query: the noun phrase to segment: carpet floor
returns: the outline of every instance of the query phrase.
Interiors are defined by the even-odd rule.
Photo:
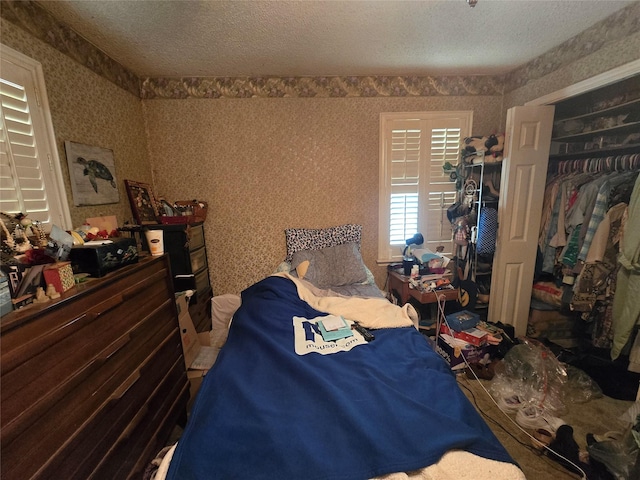
[[[555,480],[568,480],[579,479],[580,476],[572,473],[545,454],[540,454],[532,445],[530,437],[511,421],[515,415],[506,416],[482,388],[481,383],[488,391],[491,381],[481,380],[470,380],[464,375],[458,375],[458,383],[460,387],[483,417],[494,433],[524,472],[528,480],[546,480],[551,478]],[[634,403],[604,396],[584,403],[568,405],[568,413],[561,417],[567,424],[572,426],[574,431],[574,439],[581,449],[586,451],[586,437],[587,433],[602,434],[614,430],[620,430],[624,428],[624,424],[621,418]]]

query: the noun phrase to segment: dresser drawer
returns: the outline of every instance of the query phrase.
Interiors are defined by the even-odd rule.
[[[66,439],[64,450],[58,451],[54,461],[50,461],[44,472],[44,477],[71,478],[90,478],[92,473],[111,456],[111,460],[123,467],[121,460],[125,455],[140,456],[142,448],[135,450],[131,448],[136,439],[130,435],[136,426],[154,416],[161,405],[155,398],[159,389],[165,395],[169,395],[169,388],[160,388],[166,381],[168,375],[173,381],[173,385],[184,384],[182,372],[175,367],[183,360],[180,353],[181,345],[177,333],[172,332],[145,362],[135,371],[126,380],[102,405],[96,415],[71,437]],[[120,442],[128,451],[124,455],[112,456],[114,445]],[[109,478],[101,475],[96,478]]]
[[[159,315],[165,314],[165,325],[172,312],[168,298],[170,294],[165,281],[156,282],[152,275],[129,289],[121,288],[121,293],[109,300],[100,302],[100,295],[90,295],[95,307],[76,318],[66,318],[59,313],[43,316],[42,323],[43,327],[49,322],[57,328],[43,330],[40,336],[34,339],[33,344],[52,345],[42,350],[33,347],[30,352],[6,352],[7,364],[11,363],[11,353],[21,358],[15,368],[4,372],[2,378],[2,416],[0,420],[3,431],[3,444],[9,437],[15,422],[25,425],[24,421],[35,421],[55,403],[91,376],[96,375],[109,359],[128,348],[136,336],[144,336],[163,325],[157,319]],[[134,309],[129,302],[134,302],[138,307]],[[144,320],[152,322],[147,327]],[[25,405],[24,398],[30,400]],[[129,292],[131,297],[126,301]]]
[[[75,321],[89,312],[100,314],[110,309],[117,303],[122,303],[142,291],[148,291],[150,285],[157,282],[161,289],[168,289],[167,279],[168,267],[165,259],[160,258],[156,261],[144,262],[137,267],[125,267],[123,270],[132,272],[127,274],[111,274],[109,277],[79,285],[63,294],[62,298],[49,304],[35,305],[11,313],[3,317],[0,326],[2,333],[2,363],[0,363],[0,371],[4,373],[49,347],[68,334],[60,328],[71,320]],[[166,287],[160,286],[164,282]]]
[[[207,265],[206,249],[203,247],[190,253],[190,260],[192,272],[197,272],[208,266]]]
[[[210,287],[210,283],[207,268],[195,274],[195,280],[196,290],[198,294],[203,294],[207,292]]]
[[[188,231],[189,239],[189,250],[193,251],[205,245],[205,242],[203,226],[201,223],[201,225],[191,226]]]
[[[0,327],[2,332],[0,410],[0,442],[2,449],[0,464],[3,479],[108,478],[96,476],[94,470],[107,459],[118,466],[120,476],[111,478],[131,478],[133,470],[149,461],[148,445],[164,442],[171,429],[188,400],[183,392],[188,390],[168,257],[143,258],[138,265],[125,267],[104,277],[65,292],[59,300],[4,315]],[[135,425],[147,422],[154,424],[138,430],[143,437],[130,437]],[[123,452],[113,456],[115,444],[122,445]],[[170,381],[171,385],[159,391],[158,386]],[[140,479],[140,469],[134,475]],[[153,400],[162,395],[163,401]]]
[[[163,432],[163,426],[174,425],[182,413],[175,408],[175,399],[180,397],[183,401],[189,397],[189,382],[184,380],[184,362],[182,358],[166,370],[166,375],[158,380],[153,391],[149,396],[146,409],[138,413],[121,436],[113,442],[112,450],[94,473],[94,478],[101,479],[120,479],[127,478],[125,474],[131,472],[130,478],[141,479],[148,462],[140,462],[141,458],[153,458],[165,444],[159,440],[171,434],[172,428]],[[144,441],[151,438],[153,441]],[[81,476],[75,478],[85,478]]]

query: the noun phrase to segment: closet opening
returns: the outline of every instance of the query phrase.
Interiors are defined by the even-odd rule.
[[[552,347],[562,361],[583,370],[600,385],[605,395],[625,400],[635,400],[640,380],[640,304],[633,295],[633,285],[640,285],[640,273],[626,267],[625,253],[632,243],[640,243],[640,236],[631,234],[634,224],[639,223],[630,212],[640,195],[640,64],[639,60],[527,103],[527,105],[555,105],[555,113],[542,216],[539,227],[539,248],[527,334],[542,339]]]

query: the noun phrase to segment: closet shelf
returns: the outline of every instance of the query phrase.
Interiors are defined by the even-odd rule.
[[[475,275],[478,276],[489,276],[493,273],[490,271],[488,272],[476,272]]]
[[[584,150],[570,153],[549,155],[549,160],[552,161],[576,159],[583,159],[589,157],[595,157],[610,156],[640,153],[640,143],[634,143],[621,146],[590,150]]]
[[[620,104],[615,105],[599,110],[561,119],[562,122],[565,122],[573,120],[579,120],[592,118],[596,118],[605,114],[612,114],[618,111],[624,112],[629,107],[636,105],[640,105],[640,97]]]
[[[552,141],[561,141],[559,142],[571,141],[590,140],[594,137],[605,133],[610,134],[617,134],[634,133],[640,131],[640,121],[617,125],[612,127],[611,127],[584,132],[552,138]]]

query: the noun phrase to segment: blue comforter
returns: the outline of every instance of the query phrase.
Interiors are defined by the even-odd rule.
[[[422,335],[413,328],[395,328],[375,330],[375,341],[360,343],[345,351],[297,353],[294,344],[295,319],[312,319],[323,315],[298,297],[295,285],[286,278],[269,277],[243,291],[241,307],[234,316],[227,341],[214,366],[204,380],[187,426],[173,456],[167,478],[173,480],[206,479],[364,479],[388,473],[415,470],[435,463],[447,450],[460,449],[494,460],[512,462],[511,458],[460,390],[446,362],[430,348]],[[313,338],[313,329],[307,329],[308,340]]]

